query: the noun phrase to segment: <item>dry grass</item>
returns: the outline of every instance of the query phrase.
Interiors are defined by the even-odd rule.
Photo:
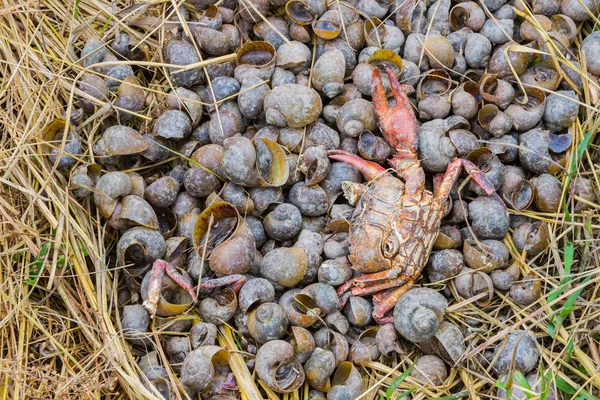
[[[41,145],[41,132],[48,123],[70,109],[71,100],[78,95],[76,84],[85,70],[76,62],[84,41],[92,36],[110,40],[117,30],[129,32],[152,57],[143,68],[151,97],[140,123],[146,129],[158,106],[158,96],[169,88],[158,48],[165,37],[165,27],[160,18],[176,0],[145,1],[141,9],[151,17],[137,22],[128,14],[113,15],[114,10],[124,9],[128,1],[88,0],[5,1],[0,2],[0,226],[0,399],[155,398],[143,385],[136,364],[136,356],[119,334],[116,304],[118,271],[110,270],[115,239],[113,231],[107,231],[87,200],[80,203],[69,196],[68,178],[43,157],[48,148]],[[566,205],[559,214],[545,214],[529,211],[524,214],[552,224],[550,251],[529,261],[517,252],[509,239],[504,240],[523,271],[542,280],[544,296],[535,304],[523,309],[498,292],[491,304],[483,309],[471,301],[458,300],[451,306],[448,318],[461,327],[467,317],[483,322],[469,337],[464,367],[454,369],[443,387],[423,387],[410,378],[400,381],[396,395],[413,388],[412,399],[439,398],[461,391],[453,397],[494,398],[495,377],[477,368],[477,356],[486,348],[492,348],[513,329],[531,329],[537,337],[541,356],[540,368],[564,398],[595,399],[600,391],[600,303],[597,294],[600,288],[600,242],[600,204],[593,203],[589,211],[578,214],[572,212],[572,200],[565,191]],[[595,141],[600,118],[594,103],[596,84],[586,80],[581,117],[570,129],[575,141],[567,155],[565,172],[560,175],[566,187],[571,178],[584,175],[600,188],[599,149]],[[414,353],[397,359],[374,362],[363,370],[368,390],[361,398],[376,399],[411,365]],[[232,366],[245,399],[279,398],[253,379],[239,353],[233,353]],[[111,110],[109,104],[92,120],[79,127],[85,150],[95,140],[101,121]],[[219,344],[232,350],[237,348],[234,331],[222,329]],[[307,398],[308,386],[286,397],[292,399]],[[578,42],[595,27],[590,22],[581,28]],[[556,62],[568,62],[554,49],[550,49]],[[134,25],[148,28],[148,35]]]

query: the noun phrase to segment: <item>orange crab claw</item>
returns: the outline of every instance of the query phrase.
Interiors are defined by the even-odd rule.
[[[417,126],[417,121],[412,106],[404,89],[391,70],[386,69],[392,91],[396,104],[393,106],[389,106],[381,75],[379,69],[375,68],[373,72],[372,81],[372,98],[378,118],[378,124],[383,135],[387,142],[396,149],[399,154],[411,155],[416,153],[418,145]]]
[[[358,169],[362,173],[366,180],[370,181],[381,175],[387,171],[380,165],[376,163],[365,160],[352,153],[342,150],[329,150],[328,153],[329,157],[335,160],[345,162],[350,165]]]

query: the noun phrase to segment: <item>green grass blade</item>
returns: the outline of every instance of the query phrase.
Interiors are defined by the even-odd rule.
[[[464,391],[451,395],[447,396],[438,398],[434,400],[457,400],[466,397],[468,397],[470,393],[469,391]]]
[[[35,259],[30,266],[29,274],[28,278],[25,279],[25,283],[29,285],[35,285],[42,270],[47,256],[50,249],[51,243],[49,242],[43,245]]]
[[[409,368],[398,377],[390,386],[387,390],[386,393],[386,400],[391,400],[391,397],[394,392],[398,387],[406,378],[410,373],[414,367],[413,363]]]

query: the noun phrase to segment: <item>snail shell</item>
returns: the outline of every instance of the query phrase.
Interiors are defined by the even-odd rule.
[[[197,322],[190,330],[190,343],[193,349],[203,346],[210,345],[214,345],[216,341],[217,337],[217,328],[214,324],[202,322]]]
[[[304,366],[304,371],[306,379],[310,386],[318,390],[327,391],[330,389],[330,377],[333,373],[335,369],[335,359],[334,355],[331,351],[316,347],[311,356],[306,362]]]
[[[322,108],[321,98],[316,91],[305,86],[294,84],[285,84],[275,88],[265,97],[264,106],[266,119],[269,124],[280,127],[284,127],[301,128],[315,121],[321,112]]]
[[[343,53],[337,49],[333,49],[326,52],[317,59],[313,69],[312,82],[315,88],[329,98],[333,98],[339,95],[343,92],[344,87],[345,65],[345,61]]]
[[[289,343],[293,346],[295,354],[296,359],[301,363],[305,363],[310,357],[315,349],[316,344],[314,339],[311,333],[307,329],[297,326],[292,326],[290,336]]]
[[[265,343],[269,341],[282,338],[286,333],[288,325],[288,320],[285,312],[281,306],[275,303],[263,303],[256,308],[255,310],[250,312],[248,318],[248,329],[252,337],[259,343]]]
[[[539,356],[539,352],[537,348],[537,343],[530,333],[522,330],[516,330],[509,334],[496,348],[493,358],[495,361],[492,367],[499,376],[508,373],[513,367],[517,371],[528,372],[534,369],[538,362]]]
[[[304,370],[300,362],[295,359],[293,347],[287,342],[280,340],[273,340],[266,343],[259,348],[256,357],[255,371],[260,379],[271,389],[279,393],[288,393],[297,389],[304,383],[305,375]]]
[[[238,301],[240,309],[245,313],[263,303],[271,302],[275,297],[275,290],[272,284],[268,280],[261,278],[256,278],[247,281],[240,290],[238,296]]]
[[[331,381],[331,388],[327,394],[327,400],[335,400],[354,399],[359,397],[363,393],[364,389],[363,380],[361,375],[357,368],[350,362],[343,362],[336,370]]]
[[[448,305],[447,300],[439,293],[433,289],[423,288],[414,288],[405,293],[396,304],[394,311],[394,325],[399,333],[406,339],[413,342],[420,342],[432,338],[435,334],[441,321],[445,309]]]

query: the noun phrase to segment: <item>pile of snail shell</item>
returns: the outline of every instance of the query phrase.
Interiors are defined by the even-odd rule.
[[[500,299],[517,307],[535,307],[541,292],[540,276],[525,273],[511,254],[541,262],[549,240],[549,224],[523,215],[523,210],[554,214],[566,200],[573,211],[583,214],[597,195],[588,178],[574,178],[564,196],[560,177],[572,139],[567,130],[577,118],[584,82],[577,70],[584,68],[594,83],[600,74],[600,32],[592,33],[576,48],[577,25],[598,14],[600,4],[592,0],[485,0],[481,2],[352,0],[332,3],[322,0],[223,0],[189,0],[177,10],[170,10],[163,50],[153,54],[127,33],[86,41],[79,56],[86,71],[78,83],[78,100],[68,118],[56,120],[44,130],[44,140],[61,144],[48,148],[48,160],[68,175],[72,197],[89,198],[106,225],[119,238],[111,264],[119,273],[119,319],[123,334],[138,355],[145,382],[169,399],[177,389],[208,398],[234,398],[238,386],[229,364],[231,354],[217,342],[218,331],[226,324],[236,330],[247,366],[270,390],[284,394],[309,383],[309,399],[352,399],[364,391],[362,365],[411,353],[415,363],[410,380],[428,385],[442,385],[451,368],[461,368],[466,346],[464,340],[482,321],[466,320],[462,326],[445,315],[449,304],[474,298],[480,308]],[[471,160],[485,173],[511,212],[510,217],[472,181],[460,180],[452,194],[440,232],[420,281],[398,301],[393,314],[394,323],[380,326],[373,319],[370,297],[338,298],[335,289],[357,274],[348,261],[348,223],[354,208],[341,196],[343,181],[364,182],[356,168],[327,158],[327,150],[343,149],[383,165],[395,151],[380,134],[370,95],[373,68],[389,68],[406,85],[418,119],[418,154],[429,181],[457,156]],[[165,276],[154,325],[160,336],[168,363],[152,350],[151,316],[141,304],[147,297],[149,270],[157,259],[165,259],[194,286],[210,278],[241,275],[247,279],[239,291],[227,286],[201,290],[195,306],[188,294]],[[531,331],[515,331],[474,367],[499,378],[520,370],[537,388],[538,345]],[[86,151],[77,124],[98,112],[107,101],[112,108]],[[165,62],[164,91],[148,90],[148,69],[120,60]],[[572,66],[554,63],[548,52],[560,53]],[[182,386],[174,387],[166,368],[172,368]],[[210,64],[211,59],[234,53],[236,58]],[[183,68],[207,60],[205,68]],[[576,60],[585,52],[585,67]],[[525,19],[525,6],[535,14]],[[178,17],[190,23],[185,30]]]

